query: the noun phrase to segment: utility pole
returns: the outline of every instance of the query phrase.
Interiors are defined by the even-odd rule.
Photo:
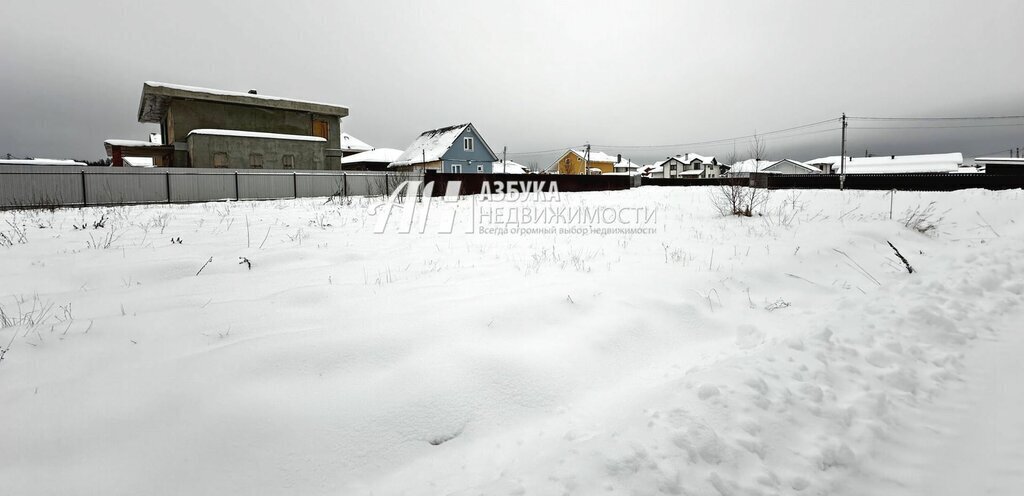
[[[844,111],[842,115],[842,141],[841,145],[840,170],[840,191],[844,190],[846,157],[846,140],[847,118]]]
[[[503,167],[503,173],[507,173],[507,167],[506,163],[507,153],[507,146],[503,146],[503,155],[502,159]]]
[[[589,168],[591,145],[588,143],[586,146],[584,159],[585,163],[585,167],[582,174],[586,175],[589,174]]]

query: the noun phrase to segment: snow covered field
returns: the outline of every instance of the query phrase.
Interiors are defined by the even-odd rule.
[[[599,235],[375,234],[371,200],[325,204],[323,199],[0,213],[0,231],[13,241],[0,249],[0,349],[9,347],[0,364],[0,494],[722,494],[1019,494],[1024,492],[1024,442],[1023,227],[1015,218],[1024,196],[1019,192],[896,193],[893,221],[887,192],[774,192],[764,216],[723,218],[710,206],[708,188],[644,188],[618,192],[561,194],[563,204],[658,208],[656,233]],[[932,201],[937,228],[924,235],[899,222],[908,209],[925,209]],[[886,242],[891,240],[918,272],[909,275]],[[469,208],[469,198],[457,204],[437,203],[437,211]]]

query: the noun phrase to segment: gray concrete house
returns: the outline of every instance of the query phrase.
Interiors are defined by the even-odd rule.
[[[417,171],[432,170],[445,173],[491,173],[494,162],[498,161],[497,157],[471,123],[466,123],[427,131],[421,134],[388,168],[407,171]]]
[[[115,166],[123,165],[124,156],[152,157],[157,167],[202,167],[315,169],[340,169],[343,153],[341,139],[341,121],[350,111],[344,106],[262,95],[252,89],[247,93],[151,82],[146,82],[143,86],[138,112],[139,123],[159,123],[163,143],[122,140],[108,140],[105,144]]]

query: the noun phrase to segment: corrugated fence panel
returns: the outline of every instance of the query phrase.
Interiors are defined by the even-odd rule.
[[[75,205],[83,205],[83,199],[82,172],[74,170],[63,172],[53,172],[48,170],[44,172],[5,169],[0,172],[0,207],[58,206]]]
[[[200,202],[224,200],[232,200],[236,198],[235,179],[233,172],[211,172],[207,173],[171,173],[169,177],[171,189],[171,202],[181,203]]]
[[[166,174],[148,172],[122,173],[112,173],[87,171],[85,177],[86,202],[91,205],[99,204],[103,205],[164,202],[168,202]]]
[[[344,177],[340,174],[312,174],[310,175],[300,175],[297,177],[298,197],[327,197],[344,193]]]
[[[378,195],[384,186],[383,181],[383,175],[371,174],[349,174],[346,176],[347,184],[347,192],[348,196],[369,196]]]
[[[296,177],[292,174],[268,173],[240,173],[238,175],[238,199],[271,199],[294,198]]]

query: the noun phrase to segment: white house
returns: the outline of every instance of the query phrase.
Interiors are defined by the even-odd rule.
[[[784,159],[773,163],[765,167],[759,171],[765,173],[788,174],[820,174],[821,170],[805,163],[790,159]]]
[[[897,174],[920,173],[947,173],[956,172],[963,163],[962,153],[948,153],[946,154],[931,154],[898,156],[848,157],[845,166],[845,174]],[[826,173],[839,174],[841,166],[841,156],[831,156],[807,161],[807,164],[820,169]]]
[[[695,178],[703,178],[718,177],[723,173],[716,158],[712,156],[704,156],[693,153],[686,153],[667,158],[652,165],[649,170],[650,177],[677,178],[688,177]],[[654,171],[661,167],[660,175]]]

